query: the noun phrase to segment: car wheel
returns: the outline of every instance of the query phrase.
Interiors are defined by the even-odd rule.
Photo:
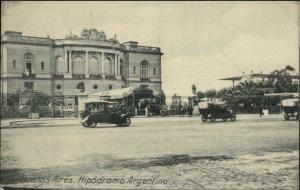
[[[97,123],[96,122],[92,122],[90,126],[91,128],[95,128],[97,125]]]
[[[230,118],[231,121],[235,121],[236,120],[236,116],[237,115],[233,114],[232,115]]]
[[[126,118],[125,123],[123,123],[123,126],[126,127],[130,125],[131,123],[131,119],[130,118]]]
[[[216,117],[212,115],[211,114],[210,120],[211,122],[215,122],[216,121]]]
[[[82,123],[83,127],[88,127],[88,125],[84,122]]]
[[[207,118],[204,116],[201,117],[202,122],[207,122]]]
[[[289,120],[290,119],[290,115],[289,114],[285,114],[284,117],[285,120]]]

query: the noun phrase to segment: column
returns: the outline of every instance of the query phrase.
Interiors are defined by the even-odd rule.
[[[121,70],[125,68],[120,68],[124,65],[124,61],[123,60],[123,65],[121,64],[121,60],[119,56],[119,74],[120,76],[124,73],[124,69],[122,74],[121,71]]]
[[[86,56],[85,65],[85,74],[86,78],[89,78],[88,65],[88,51],[85,51]]]
[[[68,55],[69,59],[68,58],[69,64],[68,62],[69,70],[69,74],[72,75],[73,71],[72,58],[72,51],[69,51]]]
[[[115,54],[114,68],[114,76],[117,76],[118,74],[118,56],[119,55]]]
[[[105,58],[104,60],[105,56],[104,58],[104,52],[101,52],[101,62],[102,76],[103,80],[105,77],[105,71],[104,68],[105,70],[104,62]]]
[[[64,77],[67,78],[72,78],[72,62],[71,55],[71,51],[69,51],[65,50],[65,64],[67,68],[67,72],[65,74],[64,72]]]
[[[64,55],[65,60],[63,61],[65,61],[65,65],[67,68],[67,73],[69,73],[69,69],[68,58],[68,51],[65,50],[65,57]],[[63,74],[65,74],[64,72]]]
[[[116,64],[115,65],[116,78],[119,79],[121,79],[120,72],[120,66],[119,55],[116,54],[115,59]]]

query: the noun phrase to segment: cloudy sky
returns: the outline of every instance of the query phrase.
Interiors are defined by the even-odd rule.
[[[168,96],[177,93],[184,95],[191,95],[191,84],[196,84],[199,90],[203,90],[214,88],[219,89],[225,86],[231,86],[230,82],[222,81],[218,79],[239,75],[243,72],[247,73],[263,71],[265,73],[281,68],[288,64],[298,69],[299,58],[298,21],[298,4],[294,2],[44,2],[18,2],[2,3],[1,9],[2,33],[6,30],[22,31],[24,35],[44,37],[48,35],[52,38],[64,38],[71,28],[74,34],[79,34],[84,27],[89,28],[91,24],[91,12],[92,14],[92,25],[99,30],[103,30],[109,38],[116,34],[120,42],[131,41],[138,41],[141,45],[160,46],[164,54],[162,58],[162,71],[163,89]]]

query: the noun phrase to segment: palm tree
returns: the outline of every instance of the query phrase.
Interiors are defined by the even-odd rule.
[[[246,110],[247,111],[249,111],[249,108],[255,105],[257,105],[256,106],[260,104],[260,98],[263,96],[264,92],[258,88],[257,84],[251,81],[250,82],[246,81],[244,82],[242,82],[237,85],[233,92],[233,96],[236,100],[237,102],[242,103],[243,103]]]

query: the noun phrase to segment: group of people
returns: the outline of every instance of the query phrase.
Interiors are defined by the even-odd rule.
[[[179,108],[181,116],[184,117],[185,115],[192,116],[193,114],[193,109],[194,111],[193,107],[189,106],[186,105],[186,104],[183,106],[179,105]]]

